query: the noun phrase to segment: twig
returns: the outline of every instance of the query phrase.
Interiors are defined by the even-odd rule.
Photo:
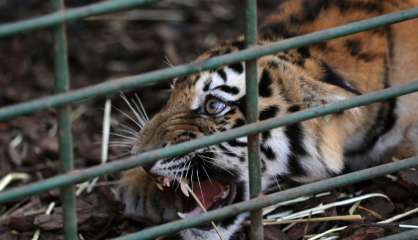
[[[302,218],[311,215],[319,214],[330,208],[342,206],[346,205],[360,201],[370,198],[377,197],[381,197],[390,200],[386,195],[378,193],[371,193],[373,194],[368,194],[344,200],[331,203],[327,204],[320,204],[316,207],[300,211],[284,217],[280,218],[281,219],[293,219]],[[275,214],[267,217],[268,219],[272,219],[275,218]]]
[[[402,218],[406,217],[415,213],[418,213],[418,208],[414,208],[416,209],[413,209],[404,213],[397,215],[394,216],[388,219],[378,222],[379,223],[391,223]]]
[[[273,225],[289,224],[294,223],[316,222],[340,221],[361,221],[364,219],[359,215],[344,215],[342,216],[335,216],[323,217],[309,218],[303,219],[283,220],[264,220],[263,223],[264,226]],[[244,224],[250,224],[247,220]]]
[[[418,229],[418,226],[416,225],[401,224],[399,224],[400,229],[401,228],[414,229]]]
[[[360,205],[358,205],[358,208],[361,210],[363,210],[367,212],[373,216],[374,217],[381,220],[384,219],[380,214],[372,210],[367,208]]]
[[[204,206],[199,199],[195,194],[188,184],[184,183],[183,184],[187,189],[187,190],[194,199],[200,208],[205,212],[207,212],[206,208]],[[214,229],[218,235],[220,239],[220,240],[224,240],[224,239],[221,234],[218,228],[214,222],[212,221],[211,220],[211,224],[214,228]]]
[[[56,204],[55,202],[51,202],[48,206],[47,210],[45,212],[46,215],[50,215],[52,212]],[[38,240],[40,237],[40,233],[41,233],[40,229],[37,229],[34,233],[33,238],[32,236],[32,240]]]
[[[107,99],[105,103],[104,113],[103,120],[102,139],[101,158],[101,164],[106,163],[108,159],[108,155],[109,141],[110,135],[111,113],[111,99]],[[97,177],[89,181],[87,181],[77,185],[78,188],[76,192],[76,196],[78,196],[85,190],[89,193],[91,192],[97,183],[97,182],[99,178]]]
[[[331,194],[330,192],[326,192],[322,193],[319,193],[315,195],[311,196],[305,196],[293,199],[286,201],[280,202],[276,204],[269,207],[263,208],[263,215],[267,215],[269,213],[273,211],[279,207],[284,206],[295,204],[301,202],[306,201],[313,198],[314,197],[320,197],[327,196]],[[269,216],[266,218],[270,218],[272,216]]]
[[[326,231],[320,234],[314,236],[308,239],[309,240],[316,240],[322,238],[324,236],[328,235],[328,234],[336,232],[341,231],[347,228],[347,226],[342,226],[344,227],[333,228]]]
[[[0,191],[4,190],[12,181],[17,180],[27,181],[30,177],[28,174],[24,173],[10,173],[8,174],[0,180]]]

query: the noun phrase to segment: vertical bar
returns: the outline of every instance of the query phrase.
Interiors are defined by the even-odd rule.
[[[258,93],[257,70],[257,59],[254,60],[246,61],[246,119],[248,123],[256,122],[258,118]],[[261,191],[261,175],[259,153],[259,134],[253,134],[248,136],[248,161],[250,184],[250,198],[258,197]],[[257,40],[257,0],[246,0],[245,26],[245,42],[247,47],[250,47],[256,44]],[[260,240],[264,239],[262,220],[262,209],[252,210],[250,216],[251,220],[250,231],[250,240]]]
[[[67,92],[69,89],[69,78],[68,61],[66,35],[66,29],[65,24],[60,24],[53,29],[54,47],[54,61],[55,83],[55,88],[58,93]],[[58,134],[60,161],[60,171],[63,173],[73,170],[73,152],[72,145],[71,122],[71,110],[69,104],[57,109],[58,115],[58,125],[59,127]],[[64,236],[65,240],[77,240],[76,200],[73,185],[61,188],[61,198],[64,210],[63,218],[64,222]],[[65,7],[64,0],[50,0],[55,10],[59,11],[63,11]]]

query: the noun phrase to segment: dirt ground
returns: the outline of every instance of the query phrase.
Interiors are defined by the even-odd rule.
[[[75,89],[122,77],[180,64],[193,60],[199,53],[223,41],[234,39],[243,32],[243,5],[241,0],[168,0],[152,6],[121,13],[72,22],[67,26],[71,88]],[[418,172],[410,170],[387,177],[380,178],[331,192],[327,195],[288,207],[294,211],[309,208],[322,203],[334,202],[345,193],[345,198],[355,195],[371,193],[384,193],[388,198],[373,198],[359,202],[354,214],[362,215],[362,221],[349,223],[341,221],[300,223],[286,229],[288,225],[266,226],[266,239],[298,240],[312,234],[324,232],[334,226],[351,225],[340,234],[341,239],[365,240],[372,239],[400,231],[399,224],[375,224],[377,222],[418,207]],[[58,174],[59,157],[58,153],[56,112],[53,108],[4,122],[0,122],[0,182],[10,173],[21,177],[7,185],[6,189],[41,180]],[[42,30],[0,39],[0,107],[9,105],[53,94],[54,83],[51,30]],[[37,196],[0,205],[0,240],[35,239],[33,235],[40,234],[40,239],[62,239],[61,207],[58,190],[53,190]],[[117,178],[115,174],[100,178],[97,185],[90,194],[82,193],[77,199],[78,222],[80,239],[93,240],[106,239],[137,231],[145,227],[144,222],[121,215],[122,205],[116,202],[111,191]],[[105,98],[97,98],[74,104],[72,114],[75,166],[80,169],[100,164],[102,118]],[[52,12],[48,1],[22,0],[0,0],[0,23],[20,20]],[[153,115],[162,106],[168,95],[169,82],[136,90],[149,114]],[[259,19],[272,12],[279,3],[275,0],[259,1]],[[347,215],[348,206],[329,208],[322,216]],[[121,148],[111,148],[110,161],[114,161],[125,155]],[[118,95],[111,99],[114,106],[126,110],[126,106]],[[401,220],[406,224],[418,224],[418,218],[412,215]],[[86,1],[68,0],[66,5],[73,7],[84,5]],[[123,118],[119,112],[113,110],[114,123]],[[245,229],[238,238],[245,239]],[[46,215],[48,208],[53,210]]]

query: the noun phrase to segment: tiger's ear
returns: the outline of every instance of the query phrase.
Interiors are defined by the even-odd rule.
[[[294,103],[302,104],[304,108],[314,107],[346,99],[356,95],[348,91],[339,87],[326,83],[314,79],[307,74],[304,69],[295,66],[288,62],[273,56],[262,58],[260,62],[263,71],[267,69],[280,86],[282,94],[288,99]]]
[[[301,102],[303,102],[305,108],[315,107],[339,101],[348,99],[354,96],[354,94],[350,92],[333,85],[332,85],[315,80],[304,77],[299,77],[298,82],[299,87],[300,91]]]

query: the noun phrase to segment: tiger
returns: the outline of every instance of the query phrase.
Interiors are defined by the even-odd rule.
[[[412,82],[418,78],[418,19],[408,21],[261,57],[257,61],[257,68],[259,121],[281,117],[310,108],[336,102],[379,90]],[[418,147],[418,94],[414,93],[396,98],[265,131],[259,134],[260,146],[261,183],[263,193],[279,192],[288,183],[304,184],[376,165],[385,154],[396,149],[407,141]],[[245,105],[246,93],[244,61],[174,79],[167,104],[145,124],[132,144],[132,155],[173,145],[242,126],[247,123]],[[249,180],[246,136],[202,148],[180,156],[162,159],[137,169],[123,173],[121,177],[121,201],[125,203],[127,214],[136,215],[145,214],[139,206],[142,198],[140,190],[156,181],[166,186],[173,186],[182,181],[190,183],[196,196],[208,211],[249,199]],[[377,16],[418,6],[418,0],[288,0],[279,4],[278,9],[260,25],[257,45],[263,45]],[[249,214],[244,213],[216,222],[218,229],[214,229],[210,224],[180,231],[180,235],[184,240],[199,239],[211,240],[219,239],[218,230],[225,240],[233,239]],[[216,56],[236,52],[247,48],[242,36],[234,40],[220,44],[197,57],[196,62],[201,62]],[[204,212],[195,202],[178,214],[180,218],[189,218]],[[154,180],[136,181],[143,175],[149,175]]]

